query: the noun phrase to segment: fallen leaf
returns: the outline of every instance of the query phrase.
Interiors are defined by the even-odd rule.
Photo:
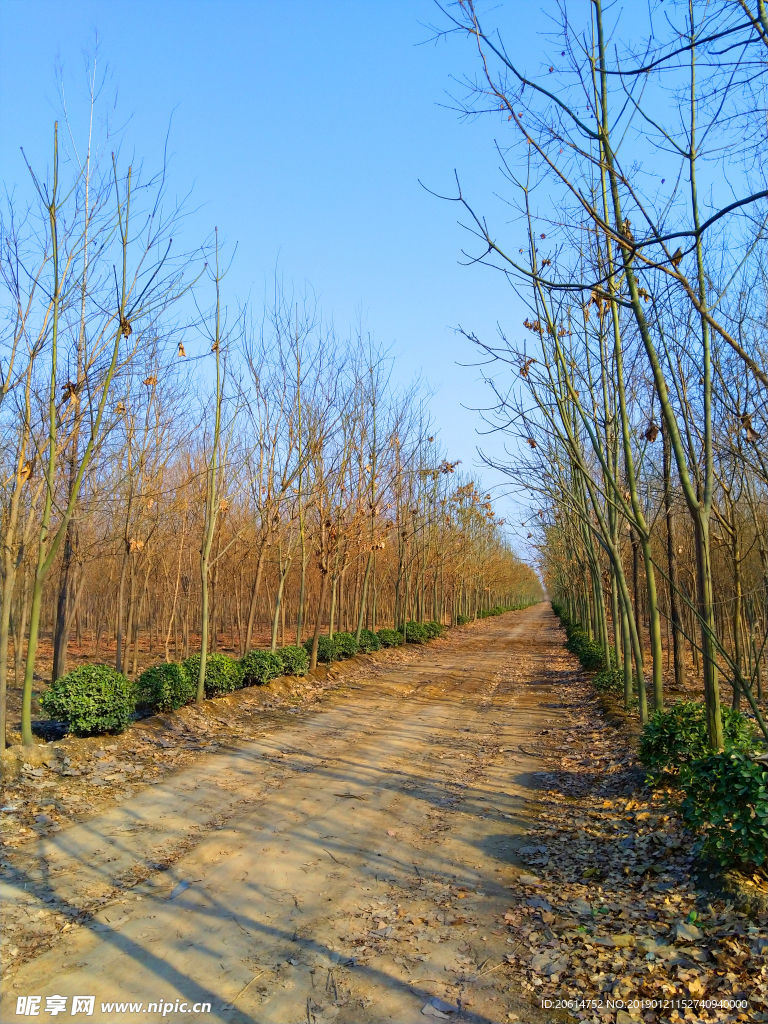
[[[703,936],[703,932],[693,924],[678,922],[675,928],[675,937],[677,941],[699,941]]]
[[[449,1019],[449,1015],[441,1011],[435,1007],[429,1002],[422,1007],[421,1014],[436,1018]]]
[[[444,1001],[437,997],[433,997],[430,1001],[434,1007],[444,1013],[450,1014],[451,1013],[458,1013],[458,1006]]]
[[[548,902],[537,896],[527,899],[527,906],[534,908],[538,908],[548,912],[552,910],[552,906]]]

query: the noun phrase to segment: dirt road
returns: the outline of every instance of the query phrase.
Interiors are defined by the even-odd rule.
[[[2,1020],[17,1020],[17,997],[41,996],[39,1019],[85,1020],[87,1013],[72,1014],[73,996],[94,996],[93,1021],[222,1021],[267,1024],[396,1021],[402,1024],[438,1017],[479,1021],[545,1021],[551,1018],[523,1001],[505,955],[512,951],[502,919],[512,897],[506,886],[520,871],[513,858],[528,823],[525,802],[540,764],[529,752],[539,731],[558,725],[556,656],[562,645],[547,604],[460,630],[420,652],[409,666],[377,664],[370,673],[279,727],[268,726],[258,740],[206,756],[116,808],[50,836],[39,851],[44,880],[57,905],[83,906],[84,896],[103,890],[113,895],[86,923],[66,927],[52,946],[16,971],[2,993]],[[11,913],[38,914],[19,878],[2,893]],[[171,866],[132,886],[131,875],[169,860]],[[66,996],[66,1010],[46,1013],[46,997]]]

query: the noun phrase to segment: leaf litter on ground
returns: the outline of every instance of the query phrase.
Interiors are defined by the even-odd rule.
[[[517,855],[530,869],[511,886],[514,900],[502,919],[514,946],[506,961],[521,972],[522,985],[531,998],[570,1000],[572,1017],[591,1022],[643,1021],[647,1024],[676,1024],[680,1022],[768,1022],[768,913],[745,914],[726,899],[702,896],[693,877],[692,836],[685,830],[671,790],[652,790],[646,785],[629,733],[607,724],[603,705],[580,670],[563,675],[563,700],[568,706],[571,724],[564,737],[547,736],[546,771],[539,773],[538,825],[531,829]],[[624,1000],[627,1010],[608,1009],[607,1000]],[[635,999],[646,1003],[637,1010],[631,1004]]]

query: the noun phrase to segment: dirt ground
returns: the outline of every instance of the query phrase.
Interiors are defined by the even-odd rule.
[[[17,1019],[18,997],[40,996],[38,1019],[105,1021],[213,1020],[260,1024],[346,1024],[433,1019],[544,1024],[577,1019],[597,1024],[679,1024],[683,1022],[768,1022],[768,896],[763,875],[741,879],[738,899],[699,875],[672,791],[649,790],[636,757],[637,722],[595,691],[573,656],[547,604],[453,630],[441,641],[358,657],[303,680],[280,680],[136,723],[122,736],[58,742],[6,753],[0,893],[3,903],[3,1021]],[[94,1013],[72,1013],[74,995],[94,997]]]
[[[42,1017],[48,996],[94,995],[97,1014],[102,1003],[143,1003],[142,1012],[101,1010],[101,1020],[224,1020],[233,1022],[416,1021],[428,1017],[485,1021],[546,1021],[564,1018],[542,1010],[522,991],[507,960],[513,945],[502,919],[510,904],[509,887],[521,873],[514,854],[532,820],[527,807],[540,758],[524,751],[535,735],[558,725],[557,674],[562,642],[547,605],[454,631],[446,640],[356,669],[317,698],[251,720],[257,737],[201,750],[199,735],[181,746],[191,761],[158,779],[134,756],[152,741],[151,728],[95,749],[77,759],[23,769],[19,784],[43,785],[48,775],[82,785],[81,802],[91,800],[101,762],[106,784],[130,784],[133,795],[67,824],[67,802],[53,796],[27,836],[18,833],[8,842],[2,881],[8,970],[3,988],[2,1019],[16,1019],[17,996],[40,995]],[[70,997],[58,1020],[78,1019]],[[147,1005],[158,1001],[173,1008],[148,1014]],[[187,709],[186,730],[191,736],[196,711]],[[212,1012],[189,1012],[195,1003],[208,1003]],[[36,789],[32,808],[46,806]]]

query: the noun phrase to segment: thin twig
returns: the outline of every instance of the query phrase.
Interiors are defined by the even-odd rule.
[[[267,970],[264,970],[255,975],[237,995],[231,1002],[231,1004],[233,1007],[236,1002],[245,992],[255,980],[265,974]]]
[[[486,975],[497,969],[507,963],[507,961],[502,961],[493,967],[492,967],[485,971],[484,971],[477,975],[478,978]]]
[[[325,852],[329,855],[334,862],[342,866],[346,866],[345,862],[342,862],[337,859],[332,853],[324,848],[323,848]]]

